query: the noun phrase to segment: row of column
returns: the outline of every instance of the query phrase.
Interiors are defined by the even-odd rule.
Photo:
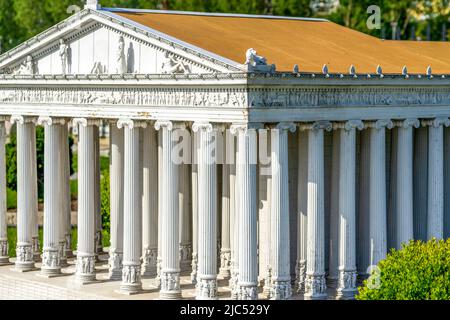
[[[335,208],[331,213],[337,227],[331,236],[333,249],[330,261],[330,273],[337,268],[337,294],[339,298],[352,298],[356,290],[356,130],[369,129],[369,222],[370,264],[375,265],[387,255],[385,130],[397,126],[395,194],[395,240],[398,247],[413,237],[413,128],[421,125],[416,118],[402,121],[381,120],[373,122],[354,120],[343,123],[319,122],[308,124],[281,123],[271,128],[270,228],[270,250],[267,270],[258,270],[257,171],[257,126],[249,124],[233,124],[230,131],[237,136],[236,165],[224,166],[222,173],[224,178],[222,208],[222,244],[220,270],[217,264],[217,169],[213,156],[214,126],[209,123],[193,123],[195,161],[192,167],[192,213],[194,232],[192,254],[193,281],[197,285],[197,299],[217,299],[217,273],[229,276],[232,297],[239,299],[257,299],[258,274],[263,272],[266,291],[270,299],[287,299],[291,296],[289,218],[288,133],[299,129],[298,221],[296,287],[308,299],[326,298],[325,250],[324,131],[339,131],[334,141],[337,173],[332,186]],[[180,245],[183,235],[180,226],[180,206],[188,206],[179,192],[190,188],[181,186],[178,167],[172,157],[177,141],[172,131],[182,125],[168,121],[158,121],[152,126],[148,122],[120,119],[111,129],[111,220],[110,279],[122,279],[120,291],[126,293],[139,292],[142,288],[141,275],[158,276],[161,299],[177,299],[181,297],[180,280],[181,265]],[[45,126],[45,149],[44,242],[41,274],[48,276],[59,275],[70,251],[67,246],[69,236],[67,218],[69,185],[67,137],[67,128],[65,119],[41,117],[36,122]],[[99,245],[99,224],[96,220],[97,145],[95,141],[97,120],[75,118],[72,123],[79,126],[78,176],[78,244],[76,270],[76,280],[81,283],[95,281],[95,261]],[[36,119],[13,116],[10,121],[18,123],[18,236],[16,269],[25,271],[34,269],[37,235],[37,184],[29,183],[29,177],[36,177],[34,123]],[[443,238],[444,223],[444,126],[450,125],[448,118],[422,121],[423,126],[429,126],[427,237]],[[1,223],[0,243],[4,254],[5,223]],[[0,148],[4,148],[4,126],[0,124]],[[7,205],[0,198],[0,210]],[[5,178],[0,175],[0,186],[4,185]],[[0,172],[5,164],[0,160]],[[144,146],[140,151],[140,138]],[[189,219],[186,213],[181,219]]]

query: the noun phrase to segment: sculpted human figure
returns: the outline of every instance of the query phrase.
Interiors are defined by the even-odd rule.
[[[127,71],[126,61],[125,50],[125,42],[123,37],[122,35],[119,39],[119,43],[117,51],[116,61],[117,67],[117,71],[116,69],[117,74],[125,74]]]
[[[181,61],[176,59],[174,55],[175,54],[170,53],[166,51],[164,55],[164,61],[161,66],[162,68],[162,73],[167,74],[179,73],[183,74],[187,74],[191,72],[189,65],[185,64]]]
[[[63,39],[60,39],[59,43],[60,43],[59,51],[59,55],[61,60],[62,72],[62,74],[66,74],[67,73],[68,59],[69,58],[68,53],[68,46]]]
[[[35,71],[33,59],[31,55],[27,55],[26,59],[19,67],[14,74],[21,75],[34,75],[35,73]]]

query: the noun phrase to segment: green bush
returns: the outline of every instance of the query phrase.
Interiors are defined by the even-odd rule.
[[[7,209],[16,209],[17,207],[17,193],[16,191],[9,188],[7,188]]]
[[[103,170],[101,175],[100,188],[101,200],[100,198],[101,203],[101,207],[102,227],[103,231],[108,233],[109,235],[110,226],[110,185],[109,170]]]
[[[433,239],[427,242],[412,241],[407,245],[403,245],[401,250],[392,250],[388,255],[386,259],[379,262],[379,286],[372,286],[376,282],[369,279],[364,282],[363,286],[359,288],[359,293],[356,298],[359,300],[450,300],[450,238],[446,241]]]

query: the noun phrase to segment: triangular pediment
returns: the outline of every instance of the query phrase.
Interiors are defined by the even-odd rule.
[[[147,27],[122,21],[108,12],[86,9],[73,16],[11,50],[0,57],[0,73],[9,74],[37,75],[56,74],[125,74],[129,73],[144,74],[173,74],[237,72],[241,70],[239,64],[177,40]]]

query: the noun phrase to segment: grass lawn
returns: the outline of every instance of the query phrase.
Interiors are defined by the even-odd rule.
[[[11,257],[15,257],[16,255],[17,231],[16,227],[8,227],[7,232],[8,236],[9,248],[9,256]],[[76,250],[77,244],[77,228],[73,226],[72,231],[72,245],[71,243],[72,250]],[[102,242],[104,247],[109,247],[110,243],[109,239],[110,241],[109,233],[105,230],[103,230],[103,237]],[[41,226],[39,229],[39,239],[41,251],[42,251],[43,243],[43,229]]]

